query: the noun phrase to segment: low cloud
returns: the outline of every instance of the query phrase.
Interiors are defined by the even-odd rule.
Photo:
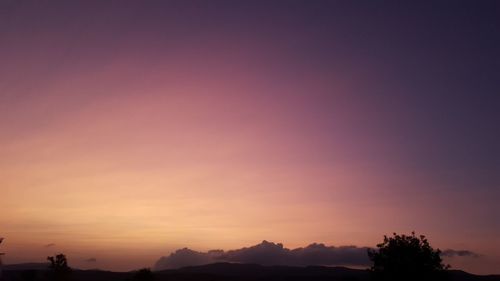
[[[92,263],[98,262],[97,261],[97,259],[95,258],[89,258],[85,260],[85,262]]]
[[[194,251],[188,248],[184,248],[178,250],[166,257],[161,257],[156,263],[154,267],[155,270],[171,269],[184,267],[189,266],[194,266],[212,263],[217,261],[215,257],[219,256],[220,252],[209,251],[208,253]],[[215,256],[211,254],[216,253]]]
[[[458,250],[449,249],[442,251],[441,256],[446,257],[451,257],[449,258],[456,257],[471,257],[476,258],[480,256],[480,255],[474,252],[467,250]]]
[[[368,247],[346,246],[335,247],[315,243],[303,248],[290,249],[286,248],[280,243],[275,243],[264,241],[257,245],[234,250],[225,251],[221,250],[214,250],[207,252],[198,252],[186,248],[178,250],[170,255],[161,258],[155,263],[154,270],[160,270],[207,264],[217,262],[253,263],[263,265],[280,265],[295,266],[324,265],[326,266],[335,265],[365,266],[369,265],[369,260],[367,254]]]
[[[50,248],[56,246],[56,244],[54,243],[50,243],[43,246],[46,248]]]
[[[225,251],[221,250],[213,250],[206,252],[199,252],[186,248],[180,249],[172,253],[168,256],[161,257],[154,266],[154,270],[174,269],[189,266],[196,266],[218,262],[249,263],[264,265],[308,266],[313,265],[333,266],[337,265],[348,266],[365,267],[371,264],[367,254],[368,247],[346,246],[327,246],[323,244],[314,243],[302,248],[289,249],[284,247],[281,243],[275,243],[264,241],[262,243],[249,247],[238,249]],[[448,249],[441,252],[441,256],[446,258],[461,257],[471,257],[476,258],[481,256],[477,253],[467,250],[458,250]]]

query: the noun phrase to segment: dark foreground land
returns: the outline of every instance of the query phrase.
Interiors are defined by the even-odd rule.
[[[263,266],[251,264],[241,264],[217,263],[215,264],[154,272],[153,277],[155,281],[231,281],[236,281],[240,280],[249,281],[271,281],[288,280],[321,281],[325,280],[334,281],[357,281],[370,280],[368,272],[365,270],[351,269],[343,267],[322,267],[318,266],[304,267],[272,266]],[[108,281],[143,280],[136,278],[136,272],[115,272],[95,270],[73,270],[69,280],[74,281]],[[27,265],[18,265],[16,266],[7,266],[4,270],[4,281],[24,281],[47,280],[47,270],[41,268]],[[500,281],[500,275],[479,276],[456,270],[451,270],[449,276],[451,281]]]

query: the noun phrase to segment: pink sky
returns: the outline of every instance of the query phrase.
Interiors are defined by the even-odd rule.
[[[441,135],[441,127],[421,119],[429,112],[440,111],[420,100],[383,94],[411,88],[413,81],[397,76],[399,71],[375,58],[350,58],[340,55],[331,62],[305,55],[308,44],[318,44],[316,34],[301,30],[304,43],[291,41],[293,32],[281,33],[260,27],[215,25],[191,37],[184,34],[203,27],[188,27],[182,16],[164,25],[180,31],[164,35],[155,25],[162,17],[154,18],[141,24],[131,24],[133,18],[142,23],[144,14],[136,15],[127,7],[120,10],[108,22],[106,13],[67,6],[64,15],[52,18],[52,8],[27,5],[8,10],[13,16],[1,20],[3,43],[0,47],[0,202],[0,235],[6,238],[3,248],[6,263],[41,261],[59,251],[67,254],[74,266],[126,270],[151,265],[161,256],[183,246],[203,251],[214,248],[231,249],[255,244],[264,239],[297,248],[316,241],[332,245],[375,246],[385,233],[414,231],[427,235],[434,246],[443,249],[466,249],[482,254],[480,258],[456,258],[448,261],[455,267],[476,273],[500,273],[500,247],[497,206],[498,192],[491,193],[490,182],[476,188],[455,185],[469,166],[451,166],[452,161],[436,152],[448,148],[443,143],[454,143],[455,135]],[[248,32],[238,40],[238,28],[243,28]],[[97,258],[98,264],[84,263],[90,257]],[[30,23],[22,19],[33,16]]]

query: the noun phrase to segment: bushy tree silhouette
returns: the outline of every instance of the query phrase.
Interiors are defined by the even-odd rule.
[[[47,257],[47,260],[50,262],[49,267],[51,270],[50,274],[50,278],[53,280],[63,281],[64,280],[69,280],[71,271],[71,269],[68,265],[67,259],[65,255],[63,254],[59,254],[54,257],[52,256]]]
[[[150,281],[154,280],[154,276],[152,272],[149,268],[144,268],[139,270],[138,270],[134,276],[134,279],[132,280],[139,281]]]
[[[377,245],[377,249],[368,250],[369,259],[374,263],[370,270],[375,280],[385,280],[389,281],[396,280],[430,280],[447,280],[446,270],[449,266],[443,264],[440,255],[440,249],[434,250],[430,245],[427,239],[422,235],[417,237],[413,231],[410,235],[399,235],[394,233],[392,237],[384,236],[383,242]]]

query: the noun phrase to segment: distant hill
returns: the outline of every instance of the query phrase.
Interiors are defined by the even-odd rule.
[[[231,277],[245,277],[245,280],[273,280],[276,278],[285,278],[288,280],[322,280],[325,278],[331,280],[347,280],[367,280],[369,276],[367,270],[360,270],[343,267],[329,267],[315,266],[303,267],[281,266],[265,266],[254,264],[215,263],[207,265],[191,267],[187,267],[176,270],[168,270],[157,272],[161,274],[204,274],[216,276]]]
[[[207,275],[219,277],[221,279],[210,279],[213,280],[370,280],[368,270],[353,269],[344,267],[330,267],[316,266],[300,267],[278,266],[263,266],[255,264],[216,263],[207,265],[191,267],[187,267],[176,270],[168,270],[157,272],[161,275],[165,274],[168,275],[190,274]],[[451,280],[462,281],[500,281],[500,275],[489,275],[485,276],[479,275],[475,275],[459,270],[450,270],[450,274]]]
[[[4,271],[8,271],[25,270],[47,270],[49,265],[48,263],[23,263],[19,264],[16,264],[4,265],[3,268]]]
[[[176,280],[189,281],[276,281],[282,280],[299,281],[365,281],[369,280],[369,273],[365,270],[353,269],[342,267],[326,267],[318,266],[300,267],[278,266],[264,266],[253,264],[216,263],[207,265],[199,266],[187,267],[179,269],[158,271],[154,273],[155,277],[155,281],[172,281]],[[131,280],[136,272],[115,272],[95,270],[73,270],[72,277],[72,281],[120,281]],[[42,280],[46,273],[47,264],[43,263],[27,263],[29,264],[8,265],[4,267],[4,273],[5,281],[23,280],[23,275],[28,271],[35,272],[36,279],[31,280]],[[456,270],[450,271],[451,281],[500,281],[500,275],[479,276]]]

